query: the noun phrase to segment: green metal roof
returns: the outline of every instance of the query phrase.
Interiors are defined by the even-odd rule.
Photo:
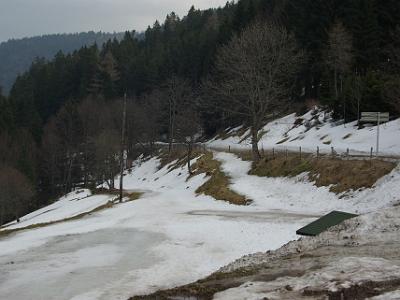
[[[309,236],[315,236],[325,231],[331,227],[339,224],[348,219],[350,219],[359,216],[354,214],[344,212],[336,211],[332,211],[332,212],[307,225],[304,227],[296,231],[296,234],[300,235]]]

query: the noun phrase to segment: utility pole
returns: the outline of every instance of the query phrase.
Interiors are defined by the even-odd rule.
[[[126,117],[127,97],[127,93],[125,91],[124,97],[123,104],[122,119],[121,138],[120,165],[120,172],[119,193],[119,202],[122,202],[123,198],[123,175],[124,171],[125,153],[125,137],[126,121]]]
[[[377,137],[376,152],[376,156],[380,155],[379,154],[379,147],[380,131],[380,112],[378,112],[377,115]]]

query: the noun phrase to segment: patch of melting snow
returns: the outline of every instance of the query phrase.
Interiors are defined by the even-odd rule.
[[[326,266],[317,271],[308,271],[305,275],[298,277],[282,277],[270,282],[248,282],[236,288],[232,288],[216,294],[213,300],[225,300],[260,299],[264,297],[268,299],[295,299],[301,296],[305,290],[334,292],[346,288],[368,281],[382,282],[400,277],[400,266],[396,265],[391,261],[380,258],[372,257],[345,257]]]

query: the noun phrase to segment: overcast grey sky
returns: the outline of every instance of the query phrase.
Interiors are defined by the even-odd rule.
[[[149,25],[153,24],[156,19],[163,21],[167,13],[174,11],[180,16],[184,16],[193,4],[197,8],[202,8],[217,7],[225,4],[227,0],[0,0],[0,42],[13,38],[27,37],[44,34],[59,33],[69,33],[94,30],[97,31],[116,32],[135,29],[139,31],[144,29]]]

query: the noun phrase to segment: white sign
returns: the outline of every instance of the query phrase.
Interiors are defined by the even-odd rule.
[[[377,157],[379,153],[379,149],[380,129],[380,123],[383,122],[388,122],[389,120],[389,113],[387,112],[362,112],[360,121],[363,122],[376,122],[377,124],[377,133],[376,152]]]

